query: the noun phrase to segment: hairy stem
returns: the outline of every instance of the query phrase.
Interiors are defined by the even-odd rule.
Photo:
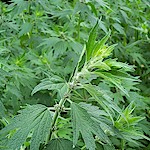
[[[47,140],[50,140],[52,136],[53,130],[55,126],[57,119],[60,113],[60,112],[59,108],[60,108],[61,108],[63,104],[65,101],[64,97],[63,99],[61,99],[58,106],[59,107],[58,110],[57,108],[54,114],[52,123],[51,127],[50,136],[49,134],[49,139]]]
[[[76,67],[74,72],[72,74],[69,80],[69,81],[73,81],[71,82],[69,82],[69,91],[68,89],[67,93],[64,94],[63,98],[62,98],[57,106],[57,107],[54,114],[53,119],[51,126],[50,133],[48,136],[46,143],[47,145],[48,141],[50,141],[52,138],[53,130],[54,130],[56,123],[61,111],[62,111],[62,107],[65,102],[66,100],[67,102],[67,100],[71,102],[71,100],[67,98],[71,97],[70,96],[70,94],[76,85],[77,81],[78,83],[79,77],[77,77],[78,71],[79,63],[81,60],[81,56],[82,58],[85,49],[83,49],[83,51],[79,59],[79,61]]]
[[[55,128],[56,122],[60,114],[61,110],[62,107],[66,100],[67,100],[68,96],[70,96],[70,94],[72,90],[73,87],[70,87],[68,91],[60,101],[58,105],[56,110],[55,111],[53,118],[52,125],[51,123],[51,128],[47,143],[48,143],[49,139],[50,141],[52,137],[53,129]]]

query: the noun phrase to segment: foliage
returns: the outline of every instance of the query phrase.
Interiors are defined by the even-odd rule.
[[[0,2],[0,85],[0,149],[24,150],[51,149],[59,150],[72,149],[93,150],[122,149],[149,149],[150,132],[149,125],[150,114],[149,109],[150,104],[149,100],[150,94],[149,82],[150,76],[149,62],[150,30],[150,2],[143,0],[110,0],[75,0],[71,1],[55,0],[11,0],[9,5],[3,2]]]
[[[32,132],[31,144],[30,145],[31,149],[35,150],[39,148],[40,143],[45,141],[46,137],[49,132],[49,126],[51,123],[51,117],[50,112],[45,106],[37,104],[38,105],[27,106],[26,109],[25,109],[20,112],[21,113],[12,119],[11,124],[7,125],[2,131],[1,129],[1,135],[5,134],[3,133],[7,133],[11,130],[15,130],[16,128],[16,132],[13,134],[12,132],[12,136],[10,133],[10,137],[11,137],[7,144],[9,145],[7,146],[13,149],[19,149],[21,146],[25,141],[32,129],[33,134]]]

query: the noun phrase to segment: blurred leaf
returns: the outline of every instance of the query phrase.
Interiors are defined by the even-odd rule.
[[[122,26],[120,24],[116,23],[114,23],[113,26],[119,33],[125,35],[125,33]]]
[[[6,109],[1,101],[0,102],[0,115],[1,119],[3,117],[5,117],[6,113],[5,115]]]
[[[19,37],[25,34],[26,34],[31,31],[32,27],[32,24],[28,22],[25,23],[21,26],[21,30],[18,35],[19,35]]]
[[[57,58],[59,55],[63,55],[66,51],[68,46],[68,43],[64,41],[61,41],[57,42],[54,46],[55,52],[54,50],[54,54]]]

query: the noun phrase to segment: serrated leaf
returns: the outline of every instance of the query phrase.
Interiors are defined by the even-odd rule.
[[[103,129],[102,130],[106,132],[106,131],[112,134],[113,136],[115,133],[114,134],[115,130],[113,129],[113,125],[111,120],[109,119],[108,118],[109,115],[103,110],[100,110],[100,108],[96,106],[93,106],[93,105],[81,102],[80,105],[80,106],[86,110],[91,117],[91,118],[95,118],[95,122],[96,121],[101,125],[99,126]]]
[[[73,142],[69,140],[65,139],[58,139],[60,138],[51,140],[44,150],[79,150],[79,148],[75,147],[74,149],[73,146]]]
[[[83,46],[78,42],[73,41],[72,43],[70,40],[69,44],[72,49],[73,49],[75,53],[80,54],[81,54],[81,50],[83,49]]]
[[[66,83],[65,82],[62,78],[56,75],[54,75],[50,77],[42,80],[41,83],[38,84],[33,90],[31,94],[32,94],[32,95],[41,90],[57,90],[62,98],[63,96],[68,90],[68,84]]]
[[[63,55],[66,51],[68,46],[68,42],[62,40],[62,41],[57,42],[54,46],[55,51],[54,52],[54,56],[57,57],[60,55]]]
[[[114,146],[110,146],[110,145],[105,144],[103,145],[104,149],[105,150],[115,150],[115,147]]]
[[[128,23],[129,23],[128,19],[129,21],[129,18],[126,12],[122,10],[120,10],[121,13],[123,17],[127,24]]]
[[[111,67],[122,68],[125,70],[123,71],[134,71],[134,67],[125,63],[119,62],[118,63],[116,59],[106,59],[108,60],[104,61],[107,65]]]
[[[8,125],[0,131],[1,136],[2,135],[5,135],[12,131],[15,132],[6,143],[6,144],[8,148],[17,149],[21,147],[21,145],[23,145],[27,138],[30,132],[32,132],[31,145],[30,149],[33,150],[37,150],[39,147],[41,142],[42,144],[46,139],[47,135],[49,134],[51,123],[52,118],[51,117],[50,111],[45,106],[38,104],[36,105],[29,106],[31,105],[29,105],[24,109],[19,112],[20,114],[14,117]]]
[[[88,113],[81,105],[74,103],[71,104],[72,125],[73,123],[73,144],[76,145],[79,137],[79,134],[80,132],[85,143],[87,149],[91,150],[95,150],[96,146],[95,144],[95,140],[93,136],[93,134],[97,136],[101,140],[110,144],[110,142],[107,136],[101,128],[99,123],[95,120],[97,118],[91,117]]]
[[[113,45],[107,47],[105,44],[101,49],[100,49],[97,51],[98,52],[93,55],[96,57],[98,57],[102,59],[106,58],[111,55],[112,52],[114,48],[117,44],[113,44]]]
[[[123,138],[130,142],[132,142],[138,145],[137,140],[141,139],[145,139],[149,141],[150,141],[150,138],[146,136],[140,131],[137,131],[140,129],[136,127],[131,127],[133,128],[125,129],[122,131]]]
[[[94,85],[87,84],[89,85],[84,84],[83,87],[83,88],[87,90],[87,91],[101,106],[107,113],[110,117],[114,125],[113,115],[115,115],[114,110],[120,114],[122,116],[123,116],[122,113],[121,109],[112,101],[112,99],[104,90],[100,89]]]
[[[112,69],[104,62],[101,61],[103,60],[100,60],[94,63],[89,66],[90,69],[96,69],[97,68],[101,70],[105,70],[108,71]]]
[[[115,86],[128,96],[129,96],[128,91],[122,86],[121,81],[118,77],[111,74],[112,73],[104,72],[93,72],[97,75],[98,75],[107,81],[114,84]]]
[[[72,120],[70,118],[66,119],[67,118],[59,118],[58,121],[57,126],[58,130],[56,131],[59,138],[64,138],[65,139],[72,140],[72,128],[70,120]]]

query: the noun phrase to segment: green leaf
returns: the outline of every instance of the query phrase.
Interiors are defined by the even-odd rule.
[[[97,51],[101,49],[104,45],[110,36],[110,30],[107,35],[103,37],[100,41],[95,44],[93,51],[93,57],[97,52]]]
[[[127,24],[128,23],[129,23],[128,19],[129,21],[129,18],[126,12],[122,10],[120,10],[121,13],[123,17]]]
[[[94,55],[94,57],[98,57],[100,59],[106,58],[111,55],[111,54],[114,49],[114,47],[118,44],[114,44],[110,46],[108,46],[104,45],[101,49],[97,50],[97,51]]]
[[[6,109],[4,105],[0,100],[0,118],[2,117],[6,117],[5,116]]]
[[[97,11],[94,5],[90,2],[86,3],[91,7],[92,10],[96,17],[97,17]]]
[[[91,105],[92,104],[89,104],[81,102],[80,105],[80,106],[86,110],[91,117],[91,118],[95,118],[95,122],[96,120],[99,124],[101,128],[106,134],[115,135],[116,133],[119,134],[119,133],[115,131],[111,120],[109,119],[109,115],[105,111],[100,109],[99,107]]]
[[[131,127],[133,128],[124,129],[122,132],[123,138],[130,142],[132,142],[138,145],[138,142],[136,142],[140,139],[145,139],[149,141],[150,141],[150,138],[146,136],[140,131],[137,131],[140,129],[136,127]]]
[[[47,147],[43,150],[79,150],[79,148],[75,147],[77,148],[73,148],[73,142],[69,140],[65,139],[61,139],[57,138],[59,139],[54,139],[50,141],[48,145],[45,146]]]
[[[95,150],[96,146],[95,144],[95,140],[93,136],[93,134],[97,136],[100,140],[110,144],[110,142],[107,136],[101,128],[100,125],[101,124],[96,121],[96,118],[90,116],[90,115],[80,104],[72,103],[71,106],[72,123],[73,125],[73,144],[76,145],[79,137],[79,134],[80,132],[85,143],[87,149],[91,150]]]
[[[87,90],[87,91],[95,100],[96,101],[97,101],[106,112],[110,117],[114,125],[113,115],[115,115],[114,110],[120,114],[122,116],[123,116],[122,113],[121,109],[115,104],[110,96],[102,89],[94,85],[89,84],[85,84],[84,83],[83,88]]]
[[[123,86],[121,83],[121,81],[117,76],[110,74],[112,73],[104,72],[93,72],[97,75],[98,75],[107,81],[113,84],[124,93],[128,96],[129,96],[128,92]]]
[[[98,60],[100,61],[97,61],[89,66],[89,69],[96,69],[97,68],[101,70],[105,70],[108,71],[112,69],[104,62],[101,61],[103,60]]]
[[[104,61],[108,66],[118,68],[123,68],[125,72],[126,71],[134,71],[134,67],[125,63],[119,62],[118,63],[116,59],[106,59],[108,60]]]
[[[16,7],[17,13],[16,12],[17,16],[19,14],[24,10],[27,10],[29,6],[28,5],[28,1],[20,0],[11,0],[15,5],[16,3]]]
[[[51,38],[46,38],[42,40],[44,41],[40,43],[38,47],[46,46],[45,47],[47,48],[51,48],[52,47],[57,43],[61,41],[58,37],[49,37]]]
[[[106,25],[106,23],[101,20],[99,20],[99,26],[107,35],[108,31]]]
[[[66,51],[68,46],[68,42],[62,40],[62,41],[57,42],[54,46],[55,51],[54,52],[54,56],[57,57],[60,55],[63,55]]]
[[[21,30],[18,35],[19,35],[19,37],[31,31],[32,27],[32,24],[28,22],[24,23],[21,27]]]
[[[72,128],[70,120],[72,119],[68,118],[67,119],[62,117],[60,118],[58,118],[57,123],[57,127],[58,131],[57,129],[56,134],[57,134],[59,138],[64,138],[70,140],[72,140]]]
[[[91,30],[88,41],[86,45],[86,60],[89,61],[91,57],[91,53],[92,54],[96,39],[97,35],[98,23],[98,21],[92,30]]]
[[[105,150],[115,150],[115,147],[105,144],[103,145],[104,149]]]
[[[107,7],[108,9],[108,3],[102,0],[96,0],[99,4],[99,5],[103,7]]]
[[[128,141],[132,142],[136,144],[138,144],[137,141],[139,139],[146,139],[150,141],[150,138],[149,138],[143,134],[141,129],[137,126],[140,121],[146,118],[139,116],[133,116],[133,114],[132,114],[135,108],[133,108],[133,103],[130,103],[123,112],[123,113],[126,118],[126,120],[121,116],[117,117],[119,118],[115,121],[115,127],[119,129],[124,139],[126,139]]]
[[[39,147],[41,142],[42,144],[46,139],[46,138],[49,133],[51,125],[51,120],[52,120],[50,112],[45,106],[38,104],[36,105],[29,106],[31,105],[29,105],[24,109],[18,112],[20,113],[20,114],[14,117],[8,125],[0,131],[0,132],[1,135],[5,135],[12,131],[15,132],[6,143],[9,149],[10,148],[14,149],[18,149],[23,145],[27,138],[30,132],[32,132],[31,142],[30,149],[33,150],[37,150]]]
[[[114,23],[113,26],[120,34],[126,35],[124,31],[124,28],[118,23]]]
[[[56,75],[52,75],[54,76],[51,76],[48,78],[43,79],[40,84],[37,85],[33,90],[31,94],[32,94],[32,95],[41,90],[57,90],[62,98],[63,96],[67,91],[68,89],[68,84],[66,83],[65,82],[62,78]]]

